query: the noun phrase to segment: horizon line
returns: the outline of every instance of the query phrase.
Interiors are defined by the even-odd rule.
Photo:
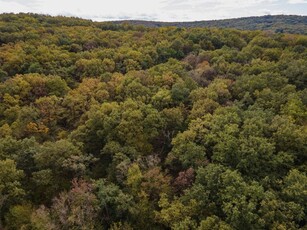
[[[57,17],[76,18],[86,20],[94,22],[121,22],[138,21],[147,22],[168,23],[175,23],[194,22],[215,21],[229,20],[242,19],[273,16],[271,17],[284,16],[288,16],[307,17],[307,13],[306,15],[294,14],[273,14],[255,15],[240,17],[227,18],[213,19],[193,20],[180,21],[168,21],[144,19],[122,18],[123,19],[119,18],[118,19],[114,18],[110,18],[110,20],[94,20],[99,18],[103,18],[103,16],[99,17],[100,16],[93,16],[93,18],[74,15],[55,14],[55,15],[43,13],[23,12],[13,13],[15,12],[2,12],[0,15],[9,14],[17,15],[21,14],[36,15],[46,16],[53,17]]]

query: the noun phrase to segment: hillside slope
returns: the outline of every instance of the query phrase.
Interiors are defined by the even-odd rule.
[[[99,22],[73,17],[66,17],[60,16],[54,17],[46,15],[19,13],[21,14],[0,14],[0,32],[14,32],[20,30],[20,26],[27,22],[34,26],[38,27],[42,25],[50,27],[55,26],[89,26],[109,30],[120,30],[135,29],[140,30],[140,27],[153,28],[174,26],[181,28],[213,28],[211,27],[220,28],[230,28],[244,30],[259,30],[270,31],[280,33],[303,34],[307,34],[307,16],[288,15],[284,15],[253,17],[219,20],[204,21],[184,22],[164,22],[152,21],[130,20],[121,21]],[[136,29],[132,27],[137,26]]]
[[[143,25],[149,27],[155,27],[172,26],[189,28],[194,27],[206,27],[229,28],[234,28],[244,30],[267,30],[275,32],[279,32],[303,34],[307,34],[307,16],[285,15],[279,15],[273,16],[267,15],[269,16],[252,17],[238,18],[234,19],[216,20],[205,21],[183,22],[167,22],[145,21],[130,20],[128,21],[119,21],[113,22],[117,24],[126,23],[137,25]]]

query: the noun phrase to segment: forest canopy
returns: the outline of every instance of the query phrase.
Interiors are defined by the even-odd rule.
[[[32,14],[1,14],[0,22],[0,229],[46,230],[67,229],[194,229],[202,230],[221,229],[306,229],[307,219],[307,39],[306,35],[230,29],[165,27],[155,28],[125,24],[97,23],[77,18],[55,17]]]
[[[204,27],[227,28],[231,28],[243,30],[259,30],[270,31],[278,33],[307,34],[307,16],[289,15],[267,15],[263,16],[253,17],[235,18],[231,19],[211,20],[203,21],[179,22],[165,22],[153,21],[131,20],[117,21],[114,23],[119,24],[128,23],[134,25],[143,25],[147,27],[158,27],[173,26],[187,28]]]

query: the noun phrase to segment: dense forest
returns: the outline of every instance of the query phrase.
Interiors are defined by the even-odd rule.
[[[149,27],[160,27],[171,26],[191,28],[196,27],[204,27],[227,28],[233,28],[243,30],[263,30],[275,32],[280,33],[284,32],[286,33],[299,34],[303,34],[307,35],[307,16],[287,15],[265,15],[267,16],[251,17],[230,19],[218,20],[199,21],[185,22],[167,22],[147,21],[135,20],[117,21],[114,23],[119,24],[128,23],[134,25],[143,25]]]
[[[0,229],[12,230],[105,229],[121,230],[138,229],[226,230],[269,229],[280,230],[307,229],[307,36],[263,31],[244,31],[232,29],[163,27],[159,28],[93,22],[76,18],[54,17],[31,14],[1,14],[0,20]]]

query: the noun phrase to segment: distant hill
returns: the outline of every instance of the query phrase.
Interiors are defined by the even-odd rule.
[[[259,30],[270,31],[280,33],[303,34],[307,35],[307,16],[287,15],[279,15],[271,16],[271,15],[256,17],[249,17],[232,19],[186,22],[167,22],[151,21],[133,20],[111,21],[97,22],[82,18],[58,16],[54,17],[47,15],[28,13],[13,14],[11,13],[0,14],[0,34],[4,32],[8,32],[10,33],[19,31],[26,26],[27,23],[31,23],[32,26],[39,26],[43,25],[47,27],[58,26],[67,26],[71,27],[76,26],[90,26],[105,30],[121,31],[124,30],[140,30],[142,26],[149,29],[153,28],[173,26],[183,28],[193,28],[198,27],[203,28],[207,27],[226,28],[231,28],[243,30]]]
[[[119,21],[115,21],[112,23],[119,24],[126,23],[134,25],[142,25],[148,27],[156,27],[171,26],[191,28],[192,27],[206,27],[229,28],[234,28],[244,30],[266,30],[276,32],[292,33],[301,34],[307,34],[307,16],[287,15],[278,15],[274,16],[268,15],[267,16],[253,17],[238,18],[234,19],[216,20],[204,21],[182,22],[169,22],[147,21],[133,20]]]

